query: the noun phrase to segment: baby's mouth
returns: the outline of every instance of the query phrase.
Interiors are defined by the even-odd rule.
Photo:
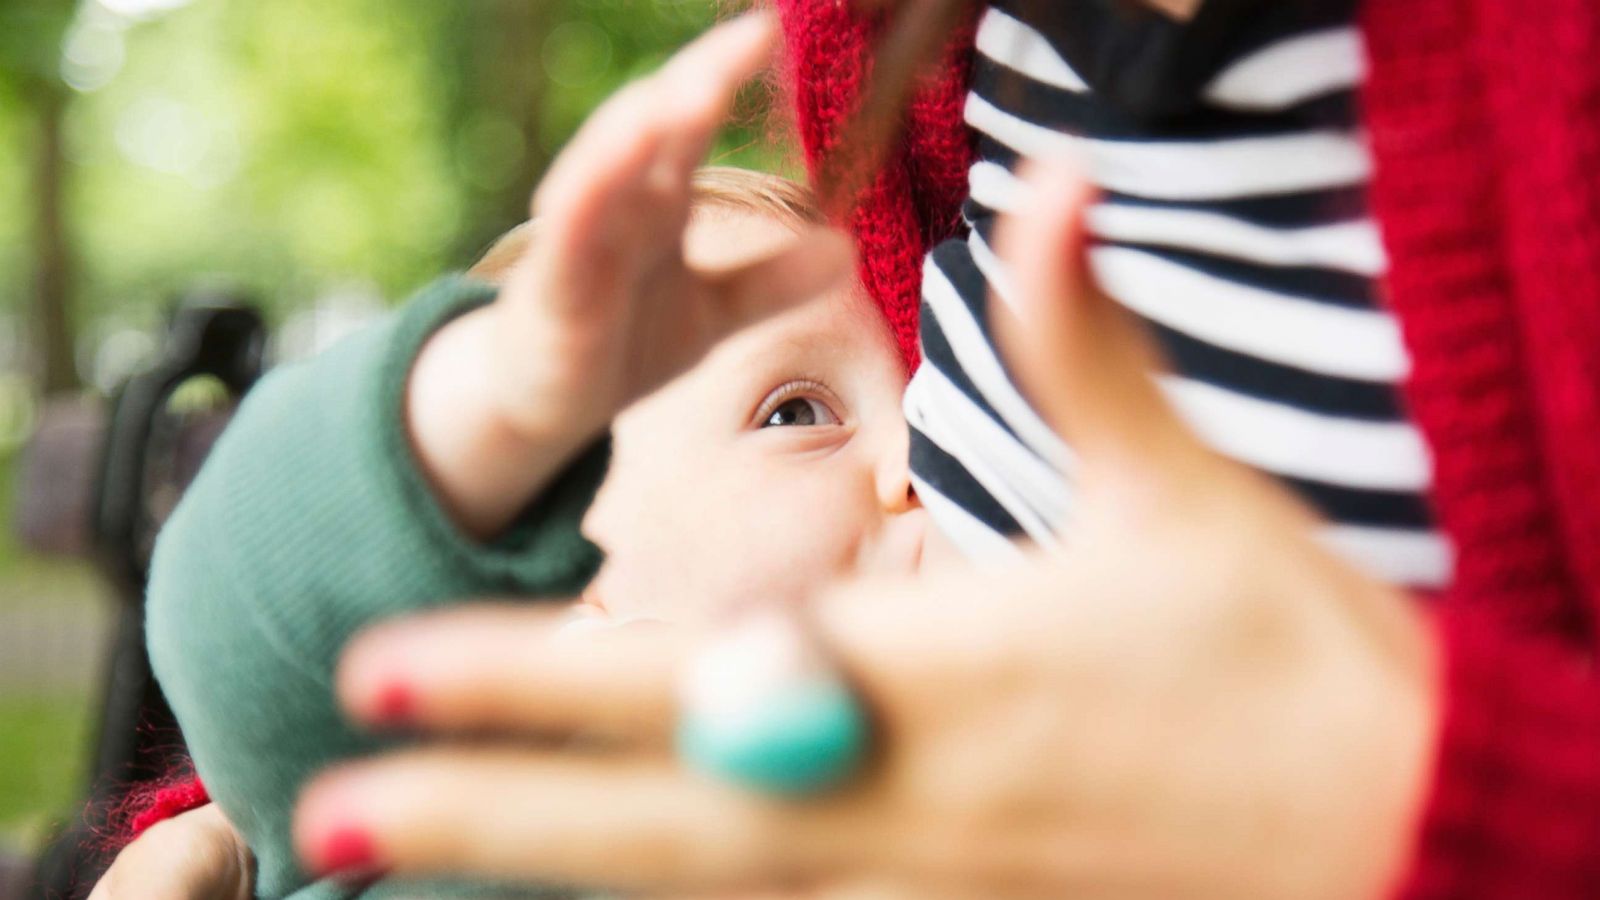
[[[610,613],[598,589],[598,578],[591,580],[580,595],[577,605],[579,609],[591,614],[608,617]]]

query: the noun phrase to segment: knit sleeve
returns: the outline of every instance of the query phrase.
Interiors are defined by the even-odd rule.
[[[1437,622],[1446,656],[1443,724],[1432,792],[1421,823],[1415,858],[1398,896],[1409,900],[1536,897],[1549,899],[1593,897],[1600,882],[1600,682],[1591,663],[1566,648],[1509,635],[1503,623],[1481,616],[1449,612]]]
[[[568,597],[578,592],[599,564],[599,552],[578,534],[579,522],[605,470],[604,442],[582,455],[499,542],[484,546],[459,532],[436,501],[412,455],[402,416],[406,376],[423,341],[446,321],[489,300],[491,288],[465,279],[447,279],[430,288],[391,318],[310,361],[273,372],[251,392],[162,533],[153,558],[147,609],[147,631],[153,667],[184,732],[198,775],[257,856],[259,896],[279,898],[305,885],[290,844],[291,808],[305,779],[334,761],[378,752],[386,743],[347,726],[335,701],[332,678],[340,650],[352,634],[379,619],[476,596]]]

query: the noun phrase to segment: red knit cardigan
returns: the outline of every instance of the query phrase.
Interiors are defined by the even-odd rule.
[[[1391,261],[1386,290],[1413,358],[1408,403],[1435,456],[1435,511],[1458,551],[1453,587],[1434,604],[1434,619],[1446,658],[1443,732],[1432,786],[1404,897],[1600,897],[1600,680],[1591,667],[1600,585],[1600,1],[1579,0],[1368,0],[1360,18],[1369,58],[1363,110],[1376,165],[1372,199]],[[905,140],[847,222],[859,243],[862,279],[890,322],[908,359],[915,363],[920,264],[928,248],[954,231],[972,149],[961,118],[973,39],[970,22],[946,51],[940,70],[921,85],[908,117]],[[801,140],[813,169],[858,96],[878,24],[856,17],[843,0],[779,0]]]

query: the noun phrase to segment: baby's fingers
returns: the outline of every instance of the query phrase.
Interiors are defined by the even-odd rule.
[[[709,151],[718,128],[727,120],[739,88],[756,74],[770,60],[777,34],[776,19],[769,14],[758,12],[745,15],[709,31],[680,51],[653,77],[655,98],[661,107],[657,114],[666,122],[654,177],[669,179],[673,187],[685,187],[693,171]]]
[[[658,154],[682,166],[683,185],[729,110],[736,92],[769,58],[776,34],[774,20],[767,14],[751,13],[719,25],[686,46],[658,71],[621,89],[593,113],[554,162],[534,199],[534,214],[546,217],[566,208],[566,204],[601,189],[632,182],[649,173]]]
[[[850,240],[840,232],[825,228],[815,228],[801,235],[785,249],[768,257],[732,270],[707,276],[714,306],[712,319],[717,332],[712,341],[815,297],[843,281],[850,274],[854,256]]]
[[[172,900],[246,900],[254,895],[251,884],[253,867],[250,852],[243,840],[216,805],[209,804],[156,824],[121,851],[92,891],[89,900],[138,900],[155,896]]]
[[[687,219],[690,174],[705,155],[740,86],[762,66],[770,55],[775,35],[773,19],[765,14],[750,14],[716,27],[686,47],[658,72],[621,90],[594,113],[551,166],[533,200],[533,213],[540,221],[545,258],[577,279],[576,291],[562,290],[569,279],[556,272],[556,294],[578,300],[584,295],[582,275],[588,269],[614,270],[617,265],[649,266],[662,254],[680,252],[680,237]]]

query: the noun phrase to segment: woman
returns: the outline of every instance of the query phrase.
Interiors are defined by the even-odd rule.
[[[626,638],[637,668],[575,678],[577,662],[556,649],[528,658],[545,624],[479,614],[421,648],[404,625],[375,634],[352,649],[343,684],[353,713],[370,712],[379,674],[400,652],[427,653],[449,679],[412,683],[422,726],[472,697],[485,725],[581,729],[585,722],[543,722],[538,698],[554,684],[640,704],[640,752],[596,760],[570,753],[432,751],[329,777],[301,808],[302,846],[310,863],[335,864],[329,848],[363,846],[365,860],[409,871],[456,869],[648,885],[804,881],[844,892],[867,873],[916,895],[1209,894],[1369,894],[1403,886],[1417,896],[1583,896],[1600,877],[1600,691],[1589,672],[1595,495],[1586,438],[1600,417],[1588,360],[1597,342],[1598,195],[1587,176],[1600,13],[1578,2],[1553,2],[1537,16],[1480,4],[1391,0],[1362,10],[1369,65],[1365,121],[1376,166],[1372,195],[1390,259],[1385,282],[1410,352],[1410,414],[1435,459],[1426,493],[1457,554],[1447,589],[1421,624],[1398,592],[1317,546],[1314,522],[1284,492],[1204,451],[1143,381],[1145,352],[1082,273],[1081,182],[1060,165],[1020,184],[1023,195],[1068,198],[1030,211],[993,241],[1013,267],[1011,299],[1027,327],[993,316],[1024,392],[1076,451],[1078,493],[1063,557],[1029,562],[1006,577],[854,590],[823,603],[818,628],[880,718],[881,759],[855,789],[798,809],[710,786],[667,765],[648,749],[672,713],[657,684],[679,654],[661,641]],[[863,208],[900,221],[883,231],[855,222],[868,266],[901,251],[940,235],[940,210],[937,160],[949,130],[916,125],[950,107],[937,91],[914,111],[903,190],[881,180]],[[1213,29],[1235,5],[1172,2],[1162,11]],[[822,23],[815,33],[834,41],[831,60],[852,61],[851,22]],[[786,25],[802,38],[833,5],[794,7]],[[981,472],[976,455],[944,471]]]

